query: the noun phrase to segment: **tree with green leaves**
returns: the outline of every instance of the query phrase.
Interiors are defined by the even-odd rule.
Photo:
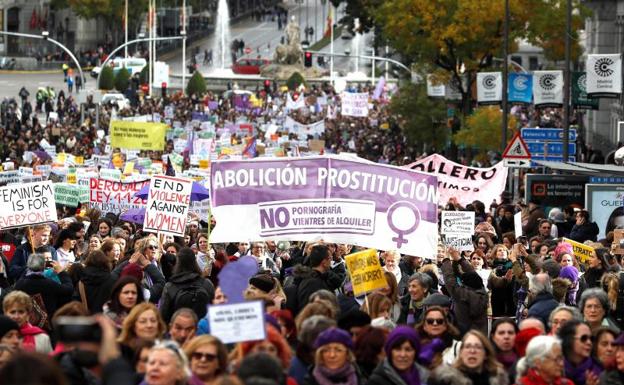
[[[200,72],[196,70],[190,79],[187,85],[187,90],[186,88],[187,95],[195,94],[199,96],[203,95],[207,89],[205,80],[203,76]]]
[[[495,151],[500,150],[500,143],[502,120],[502,110],[497,106],[484,106],[476,109],[471,115],[466,118],[464,129],[454,134],[453,139],[456,144],[474,148],[479,150],[482,154],[490,150]],[[514,117],[510,115],[508,121],[507,138],[513,137],[513,128],[517,125]]]
[[[108,65],[106,65],[101,71],[99,84],[97,88],[104,90],[110,90],[114,88],[115,84],[115,76],[112,68]]]
[[[410,146],[421,145],[427,150],[434,148],[439,151],[444,148],[449,137],[450,130],[446,125],[446,107],[444,101],[440,99],[428,98],[426,90],[426,86],[422,84],[417,85],[411,84],[407,84],[400,88],[397,94],[394,95],[390,104],[390,110],[402,132],[406,135]]]
[[[128,70],[124,67],[122,67],[117,73],[115,77],[115,89],[121,92],[125,92],[128,87],[130,79],[130,74]]]

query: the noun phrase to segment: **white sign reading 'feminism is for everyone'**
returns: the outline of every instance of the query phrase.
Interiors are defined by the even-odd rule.
[[[190,202],[190,197],[192,186],[192,181],[185,179],[166,176],[156,176],[151,179],[146,212],[144,220],[144,231],[151,232],[159,232],[184,237]]]
[[[9,186],[0,188],[0,229],[14,228],[37,224],[57,221],[57,217],[53,186],[51,181],[40,182]]]

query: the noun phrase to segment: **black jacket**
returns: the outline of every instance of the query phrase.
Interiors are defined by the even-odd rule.
[[[313,269],[308,277],[302,279],[299,285],[297,292],[297,296],[298,310],[302,309],[308,302],[310,296],[314,293],[319,290],[326,290],[333,291],[335,287],[330,286],[330,273],[322,273],[317,270]]]
[[[19,290],[31,295],[40,294],[46,307],[47,314],[50,320],[57,309],[69,301],[74,289],[70,278],[67,272],[64,271],[58,274],[61,284],[51,279],[45,277],[40,273],[27,274],[17,281],[15,285],[15,290]]]
[[[570,232],[569,237],[571,239],[582,243],[588,240],[595,241],[597,240],[597,236],[599,232],[599,228],[595,222],[587,222],[580,225],[575,224]]]
[[[164,277],[162,273],[158,268],[158,267],[150,263],[143,269],[144,275],[149,277],[151,279],[152,285],[148,287],[145,283],[145,279],[142,283],[144,288],[148,290],[150,294],[149,302],[156,304],[159,302],[164,287],[166,282]],[[124,267],[128,265],[129,261],[125,261],[118,264],[111,273],[115,279],[118,279]]]
[[[169,322],[173,314],[177,310],[174,305],[174,299],[173,295],[177,292],[179,288],[192,285],[203,286],[209,294],[210,298],[208,303],[211,304],[215,293],[215,288],[211,281],[194,272],[183,272],[185,273],[174,274],[164,288],[161,299],[160,308],[160,313],[167,324]],[[202,317],[202,314],[197,316]]]
[[[91,314],[101,313],[103,305],[110,299],[111,292],[116,279],[111,273],[103,269],[90,266],[87,266],[82,272],[80,281],[84,284],[87,303],[89,310]],[[78,301],[81,301],[79,286],[76,286],[73,298]]]
[[[540,319],[546,327],[548,324],[548,320],[552,311],[558,306],[560,305],[554,298],[552,293],[546,292],[541,292],[536,295],[534,300],[529,307],[528,312],[528,316]]]

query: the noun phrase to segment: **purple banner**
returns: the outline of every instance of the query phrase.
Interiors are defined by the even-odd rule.
[[[279,158],[248,161],[216,161],[211,166],[211,206],[217,225],[211,235],[211,242],[226,242],[247,239],[281,239],[310,241],[321,239],[330,242],[341,242],[386,250],[395,249],[407,254],[434,258],[437,246],[437,178],[431,175],[395,167],[331,156],[289,159]]]

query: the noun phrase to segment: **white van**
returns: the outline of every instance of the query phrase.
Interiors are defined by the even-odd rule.
[[[113,69],[114,73],[115,73],[120,69],[124,67],[128,70],[131,76],[135,74],[140,72],[147,64],[146,59],[142,58],[130,57],[126,58],[118,57],[111,60],[106,64],[110,65]],[[102,68],[98,66],[93,68],[91,72],[91,77],[97,78]]]

